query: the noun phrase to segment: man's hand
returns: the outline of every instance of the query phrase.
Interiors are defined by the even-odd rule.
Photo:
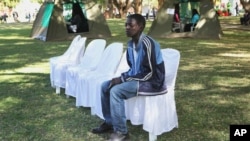
[[[122,83],[121,77],[115,77],[117,78],[113,78],[110,82],[109,88],[113,87],[115,85]]]

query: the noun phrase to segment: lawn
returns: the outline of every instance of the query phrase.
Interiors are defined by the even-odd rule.
[[[229,124],[250,124],[250,31],[250,26],[244,27],[238,24],[239,17],[225,17],[220,19],[223,29],[224,34],[220,40],[212,40],[183,38],[173,39],[157,39],[163,48],[174,48],[180,51],[181,57],[176,84],[176,104],[178,116],[179,127],[169,132],[158,136],[158,141],[229,141]],[[25,141],[29,140],[64,141],[105,141],[109,134],[97,135],[90,133],[92,128],[99,125],[102,121],[97,117],[90,115],[90,108],[75,108],[75,98],[66,98],[62,91],[60,95],[55,94],[55,89],[51,88],[49,76],[49,58],[55,56],[62,54],[67,48],[71,41],[51,42],[45,42],[38,40],[34,40],[29,37],[32,27],[31,23],[14,23],[10,24],[0,24],[0,129],[0,140],[7,141]],[[114,41],[123,42],[125,46],[128,39],[121,28],[124,28],[124,20],[113,19],[108,21],[113,37],[107,39],[108,44]],[[129,129],[132,141],[146,141],[148,138],[148,133],[143,130],[141,126],[134,126],[128,121]],[[147,22],[147,30],[152,22]]]

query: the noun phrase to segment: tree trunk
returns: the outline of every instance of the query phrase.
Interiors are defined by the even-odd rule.
[[[142,1],[144,0],[134,0],[134,7],[135,13],[139,13],[139,15],[142,11]]]
[[[108,0],[108,6],[109,12],[108,10],[109,16],[110,18],[114,18],[115,16],[113,4],[113,0]]]
[[[250,1],[247,2],[243,0],[240,0],[240,2],[242,5],[244,10],[248,10],[249,12],[250,8]]]
[[[160,9],[163,5],[165,1],[166,0],[158,0],[158,9]]]
[[[132,1],[130,0],[113,0],[113,4],[115,5],[119,12],[119,14],[121,18],[125,18],[128,10],[128,8],[130,8],[132,4]]]

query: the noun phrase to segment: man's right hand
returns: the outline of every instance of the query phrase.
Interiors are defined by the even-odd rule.
[[[117,78],[113,78],[110,82],[109,88],[113,87],[115,85],[122,83],[121,77],[115,77]]]

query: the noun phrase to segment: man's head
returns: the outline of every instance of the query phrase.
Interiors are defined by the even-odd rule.
[[[127,20],[125,24],[126,33],[128,37],[137,38],[138,38],[143,31],[145,27],[146,22],[144,17],[142,15],[138,14],[131,14],[133,15],[129,15],[127,18]]]

